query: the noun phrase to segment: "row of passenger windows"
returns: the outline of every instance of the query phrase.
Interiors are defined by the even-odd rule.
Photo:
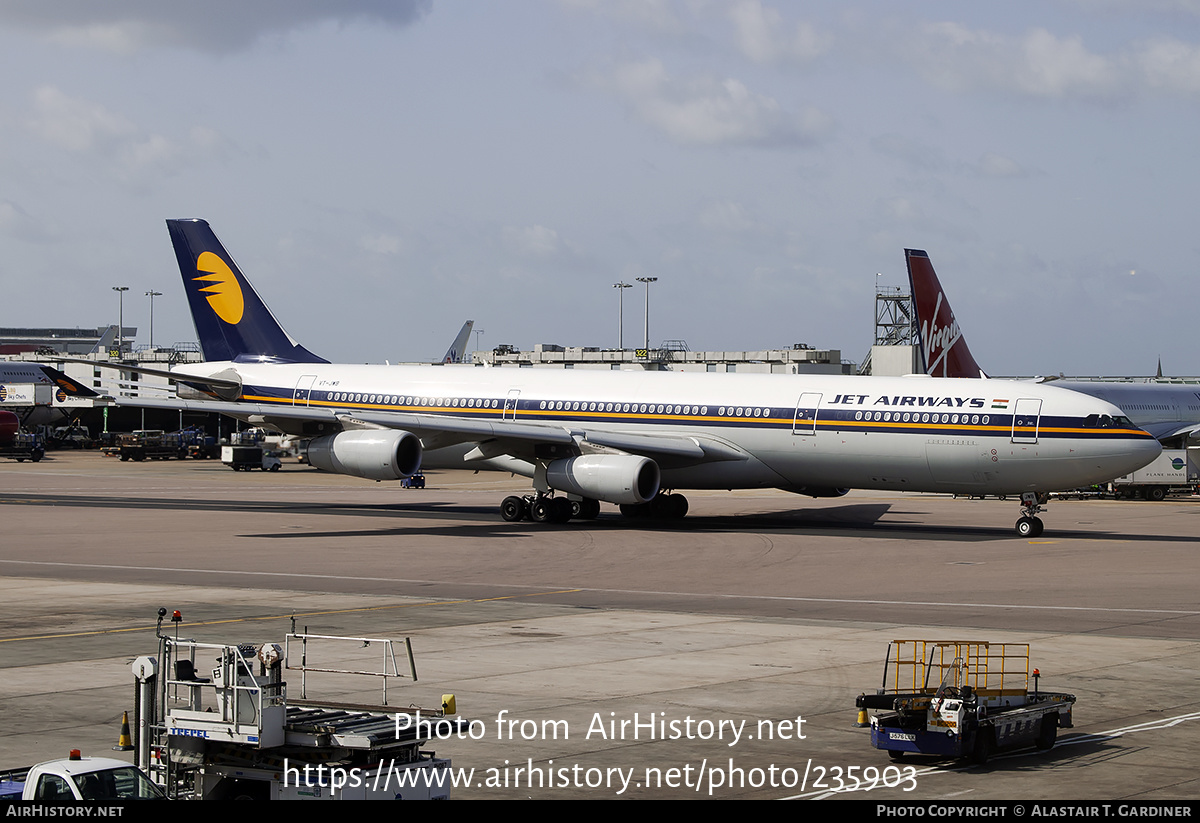
[[[440,408],[467,408],[498,409],[501,403],[496,399],[414,397],[337,392],[325,393],[328,401]],[[590,402],[586,401],[540,401],[539,408],[543,410],[583,411],[587,412],[692,415],[708,416],[709,406]],[[873,411],[854,411],[838,410],[833,415],[834,419],[856,421],[969,424],[989,425],[990,415],[946,413]],[[719,417],[743,417],[768,418],[772,416],[771,408],[721,406],[716,412]],[[1100,423],[1090,418],[1084,425],[1090,427],[1105,427],[1129,423],[1122,417],[1115,424],[1111,418]],[[810,409],[801,412],[802,419],[811,419]]]
[[[496,399],[422,397],[333,392],[325,394],[330,402],[344,402],[440,408],[469,408],[498,409],[501,402]],[[582,401],[540,401],[539,408],[543,410],[583,411],[587,412],[690,415],[708,416],[709,406],[594,402]],[[857,421],[970,424],[989,424],[990,417],[986,415],[876,411],[855,411],[852,418]],[[720,417],[743,417],[768,418],[772,416],[771,408],[720,406],[715,414]],[[851,420],[851,411],[839,410],[832,415],[838,420]],[[801,413],[802,418],[811,419],[810,409]],[[1095,426],[1095,422],[1090,420],[1086,425]]]
[[[853,420],[887,422],[940,423],[983,425],[989,425],[990,415],[974,415],[945,413],[887,412],[855,411]],[[837,419],[851,420],[849,411],[839,411],[836,415]]]
[[[539,409],[554,411],[559,410],[612,413],[663,414],[692,416],[693,415],[708,416],[709,406],[687,405],[620,403],[614,403],[579,401],[540,401]],[[771,417],[771,409],[758,407],[718,407],[717,416],[750,417]]]
[[[499,408],[501,402],[495,399],[455,398],[401,396],[338,392],[327,392],[324,399],[331,402],[361,403],[399,406],[442,408]],[[706,416],[709,412],[709,406],[690,405],[610,403],[581,401],[539,401],[540,410],[553,410],[653,414],[696,415]],[[766,418],[771,416],[771,409],[760,407],[722,407],[717,412],[718,416]]]
[[[333,402],[346,402],[391,405],[435,407],[489,408],[499,408],[499,401],[495,399],[415,397],[338,392],[326,393],[326,400]]]

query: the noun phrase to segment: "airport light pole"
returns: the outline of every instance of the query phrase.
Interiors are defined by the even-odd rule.
[[[162,293],[153,290],[145,291],[145,295],[150,298],[150,312],[149,335],[149,344],[151,349],[154,349],[153,336],[153,301],[155,296],[162,296]]]
[[[474,333],[476,336],[476,346],[475,351],[478,352],[480,345],[480,339],[481,335],[486,331],[477,327],[474,331]]]
[[[130,287],[118,286],[111,289],[119,293],[119,319],[117,339],[117,348],[119,356],[123,356],[123,298],[124,292],[128,291]]]
[[[649,287],[650,283],[656,282],[658,277],[637,277],[637,281],[645,284],[646,291],[645,298],[644,344],[645,349],[649,351]]]
[[[619,341],[618,349],[624,352],[623,341],[623,293],[624,289],[631,288],[633,285],[620,281],[612,286],[618,289],[619,299],[619,321],[618,325],[619,335],[618,339]]]

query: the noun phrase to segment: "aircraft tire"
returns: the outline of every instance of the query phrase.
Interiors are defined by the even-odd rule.
[[[619,508],[622,515],[630,519],[640,519],[649,516],[649,504],[644,503],[640,504],[621,504]]]
[[[572,518],[581,519],[596,519],[600,512],[600,504],[598,500],[587,498],[577,501],[572,501]]]
[[[544,523],[550,521],[551,513],[550,498],[539,498],[532,503],[529,507],[529,519],[538,523]]]
[[[1044,525],[1039,518],[1023,516],[1017,522],[1015,528],[1019,537],[1037,537],[1043,533]]]
[[[550,510],[549,521],[555,523],[567,523],[572,517],[573,510],[572,501],[565,497],[563,498],[552,498],[550,501]]]
[[[528,513],[524,500],[518,496],[508,496],[502,502],[500,508],[502,519],[507,522],[516,522],[525,519]]]

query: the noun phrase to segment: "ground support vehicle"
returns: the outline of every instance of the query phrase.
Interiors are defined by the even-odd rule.
[[[1130,474],[1114,479],[1111,483],[1113,494],[1118,498],[1132,499],[1137,498],[1154,501],[1164,500],[1169,492],[1192,494],[1200,481],[1200,470],[1189,461],[1188,449],[1164,449],[1158,457],[1146,466]]]
[[[279,471],[283,462],[272,452],[257,445],[221,445],[220,454],[222,462],[234,470],[250,471],[256,469],[261,469],[265,471]]]
[[[403,479],[401,484],[403,488],[410,489],[424,489],[426,485],[426,479],[424,475],[420,473],[418,473]]]
[[[194,459],[214,459],[220,457],[220,446],[214,437],[205,434],[202,428],[191,427],[180,430],[179,434],[181,444],[185,450],[187,457]]]
[[[18,432],[10,438],[0,443],[0,457],[12,459],[22,462],[28,459],[33,462],[38,462],[45,454],[45,446],[39,435],[30,433]]]
[[[122,461],[143,461],[148,458],[153,459],[167,459],[176,458],[183,459],[187,454],[187,448],[179,432],[168,433],[161,430],[138,430],[128,434],[121,435],[119,439],[119,456]]]
[[[221,454],[221,447],[212,436],[198,436],[195,441],[188,445],[187,450],[188,457],[194,459],[208,459],[219,458]]]
[[[255,428],[232,433],[227,443],[221,443],[220,456],[223,463],[233,469],[248,471],[259,468],[265,471],[278,471],[281,467],[282,463],[278,455],[265,444],[266,434],[262,429]]]
[[[982,765],[994,751],[1027,747],[1050,749],[1055,743],[1058,729],[1072,727],[1073,694],[1042,692],[1038,687],[1039,671],[1033,669],[1034,687],[1030,691],[1029,646],[1025,644],[949,641],[895,640],[889,645],[882,686],[875,694],[859,694],[855,704],[862,710],[874,710],[870,718],[871,744],[898,760],[907,753],[971,759]]]
[[[179,799],[447,799],[451,793],[450,761],[422,748],[429,740],[465,736],[466,721],[456,717],[453,695],[444,695],[439,709],[391,711],[386,707],[307,700],[308,677],[359,675],[383,679],[385,704],[389,679],[417,676],[409,643],[405,643],[410,674],[400,673],[391,640],[319,636],[291,631],[281,644],[237,645],[203,643],[163,634],[161,609],[158,628],[159,654],[134,660],[133,671],[138,683],[135,759],[170,796]],[[317,651],[339,643],[354,649],[369,647],[383,649],[383,666],[370,671],[317,667]],[[300,698],[289,698],[284,671],[300,678]]]
[[[89,801],[143,799],[163,799],[165,795],[144,772],[129,764],[112,758],[82,757],[79,750],[72,750],[68,759],[50,761],[22,769],[0,773],[0,800],[20,800],[47,803],[71,803]]]
[[[1092,486],[1050,493],[1052,498],[1062,500],[1090,500],[1103,499],[1106,495],[1107,484],[1100,484]]]
[[[61,426],[54,428],[47,439],[47,445],[54,449],[82,449],[93,448],[95,442],[91,437],[86,427],[80,426],[77,421],[67,426]]]

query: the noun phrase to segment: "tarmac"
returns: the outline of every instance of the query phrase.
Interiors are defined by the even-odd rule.
[[[502,496],[528,488],[523,478],[464,472],[430,473],[424,490],[333,476],[290,462],[278,473],[234,472],[212,461],[124,463],[92,452],[56,452],[37,464],[0,461],[0,701],[8,719],[0,735],[0,769],[61,757],[71,748],[108,755],[133,700],[132,660],[154,652],[157,608],[182,611],[182,635],[213,642],[280,642],[291,626],[322,634],[412,640],[419,680],[389,687],[390,705],[435,706],[450,692],[477,736],[430,744],[459,769],[475,769],[454,798],[814,798],[918,802],[1006,800],[1164,803],[1200,799],[1200,691],[1199,498],[1172,498],[1160,503],[1104,500],[1052,501],[1039,539],[1016,538],[1017,502],[872,492],[815,500],[771,490],[689,493],[689,517],[668,526],[626,520],[606,505],[599,520],[553,525],[502,522],[497,511]],[[889,640],[948,639],[1028,643],[1044,689],[1075,693],[1074,729],[1062,729],[1053,751],[1000,754],[984,768],[910,757],[894,765],[856,724],[855,696],[878,688]],[[332,689],[331,699],[378,702],[378,683],[364,678]]]

